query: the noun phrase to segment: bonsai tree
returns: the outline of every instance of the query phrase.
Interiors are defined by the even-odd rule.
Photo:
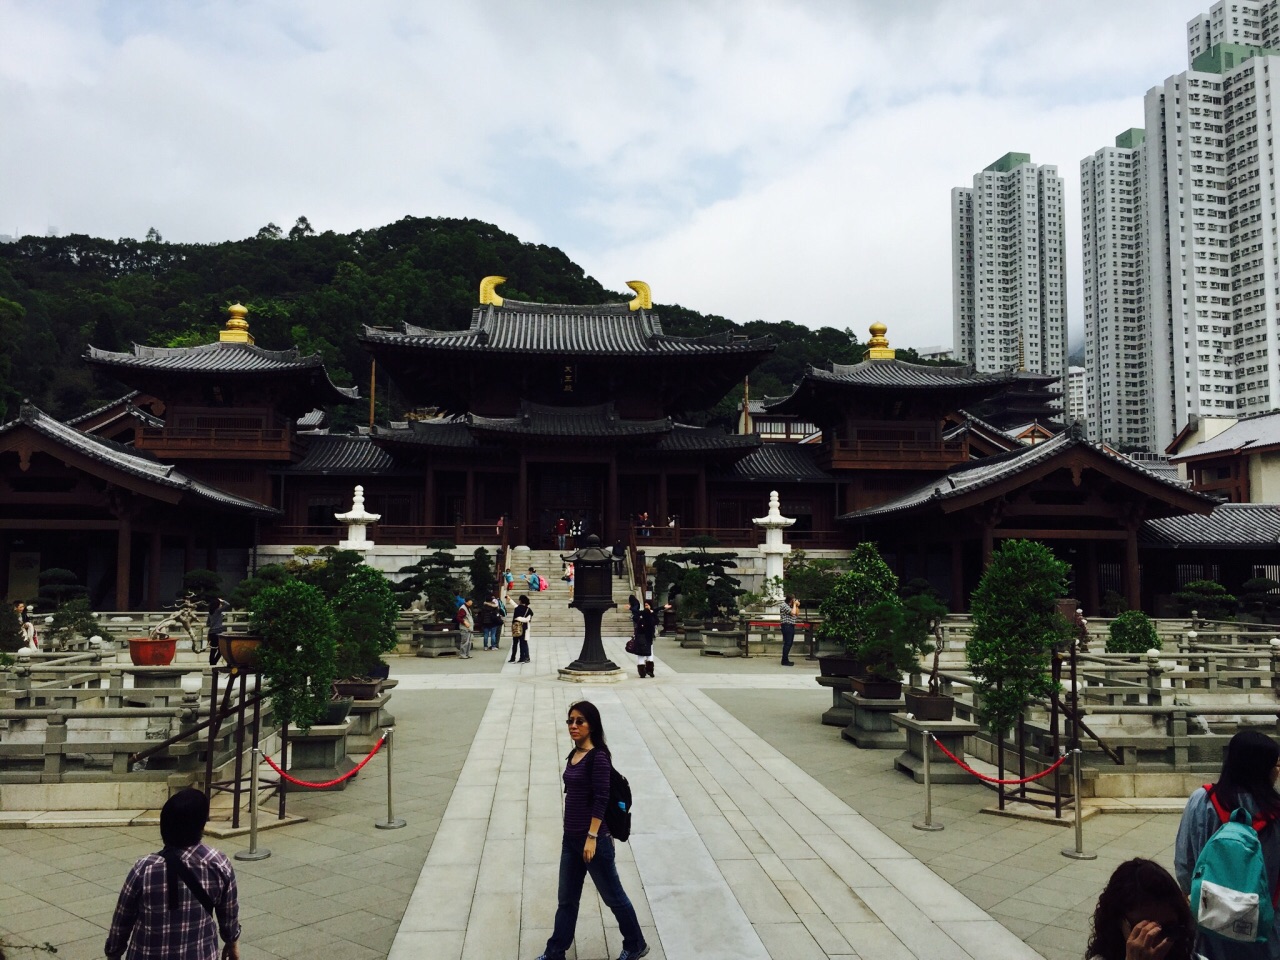
[[[255,574],[242,580],[233,590],[228,598],[233,607],[250,610],[257,595],[267,588],[273,586],[279,586],[291,578],[285,566],[278,564],[260,566]]]
[[[88,598],[88,589],[80,583],[75,573],[65,568],[47,568],[38,574],[38,596],[33,606],[43,611],[53,610],[70,601],[79,598]]]
[[[427,546],[435,551],[420,559],[416,564],[400,568],[399,573],[407,575],[392,587],[402,609],[409,609],[414,601],[421,600],[425,608],[433,613],[439,622],[452,623],[455,611],[455,598],[459,592],[457,579],[452,571],[459,565],[451,552],[452,544],[436,541]]]
[[[477,547],[468,566],[468,572],[471,584],[471,597],[478,604],[490,598],[493,594],[496,584],[493,567],[494,565],[492,555],[483,547]]]
[[[690,550],[665,554],[656,560],[654,596],[661,597],[665,588],[671,584],[677,584],[684,615],[707,620],[734,616],[737,612],[737,600],[744,593],[739,580],[727,572],[736,568],[737,552],[709,552],[708,548],[718,546],[719,541],[711,537],[701,536],[690,539]]]
[[[50,648],[55,649],[64,647],[77,638],[87,638],[98,633],[102,629],[94,615],[88,599],[84,595],[64,602],[54,610],[46,635]]]
[[[784,570],[783,585],[784,593],[793,595],[803,604],[811,603],[820,604],[831,592],[839,576],[838,562],[827,558],[809,559],[803,550],[796,550],[784,557]]]
[[[267,587],[254,596],[250,609],[250,628],[265,639],[259,653],[259,672],[268,685],[276,716],[282,725],[291,723],[305,731],[317,720],[328,704],[335,675],[336,644],[333,612],[320,590],[315,586],[290,578],[279,584]]]
[[[861,649],[867,640],[867,612],[876,604],[882,601],[898,602],[898,579],[883,559],[874,543],[862,542],[857,545],[849,558],[847,571],[835,580],[830,591],[819,606],[819,612],[825,618],[821,628],[822,635],[842,641],[847,655],[860,658]]]
[[[1280,607],[1280,582],[1268,577],[1256,577],[1245,581],[1240,588],[1240,601],[1243,611],[1259,617],[1273,615]]]
[[[1027,540],[1008,540],[995,552],[971,599],[973,631],[967,647],[970,668],[983,702],[982,717],[996,735],[1002,738],[1020,718],[1023,710],[1034,699],[1048,696],[1053,690],[1050,669],[1053,648],[1067,637],[1069,626],[1057,609],[1057,600],[1066,594],[1068,565],[1056,558],[1044,544]]]
[[[222,596],[223,587],[222,576],[215,571],[207,569],[192,569],[185,574],[179,596],[189,593],[194,594],[201,602],[207,603]]]
[[[1109,627],[1106,649],[1107,653],[1124,653],[1139,654],[1151,649],[1158,649],[1162,647],[1162,641],[1151,620],[1142,611],[1130,610],[1122,613],[1113,620]]]
[[[1190,581],[1174,595],[1183,616],[1189,616],[1193,610],[1203,619],[1212,620],[1230,620],[1236,611],[1237,601],[1219,582],[1208,580]]]
[[[1113,617],[1118,615],[1128,609],[1128,604],[1124,595],[1113,589],[1107,589],[1104,593],[1100,604],[1103,615]]]
[[[315,585],[330,602],[334,600],[352,572],[364,563],[363,556],[357,551],[340,549],[327,545],[318,551],[310,547],[295,547],[295,559],[286,562],[285,569],[303,582]]]
[[[917,657],[933,653],[927,684],[929,693],[934,696],[940,695],[941,688],[939,676],[941,644],[940,625],[948,610],[938,597],[931,584],[924,579],[915,579],[903,587],[903,628]]]
[[[381,572],[362,564],[349,573],[332,604],[335,623],[336,659],[336,675],[340,678],[361,678],[369,676],[372,668],[379,663],[382,655],[395,649],[397,641],[396,622],[399,612],[399,605],[388,581]]]

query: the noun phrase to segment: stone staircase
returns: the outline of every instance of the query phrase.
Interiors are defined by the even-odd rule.
[[[518,596],[522,593],[529,595],[534,615],[532,629],[535,635],[581,637],[583,630],[583,614],[576,609],[568,607],[569,597],[569,584],[561,580],[562,568],[559,551],[535,550],[511,552],[509,566],[516,577],[508,604],[508,622]],[[602,624],[602,636],[631,636],[631,623],[627,602],[630,593],[625,576],[614,578],[613,598],[619,607],[605,612]],[[532,593],[520,575],[526,575],[530,566],[547,579],[549,586],[544,592]],[[504,641],[508,632],[504,630]]]

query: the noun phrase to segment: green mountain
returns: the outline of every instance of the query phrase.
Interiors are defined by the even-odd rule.
[[[476,220],[408,217],[387,226],[345,234],[314,232],[304,217],[287,232],[271,223],[252,238],[213,244],[167,243],[152,230],[144,240],[108,240],[84,236],[28,237],[0,246],[0,335],[7,348],[0,356],[0,422],[13,416],[22,397],[54,415],[66,418],[122,394],[125,389],[93,372],[81,359],[88,345],[122,351],[135,342],[169,347],[215,341],[229,304],[238,300],[249,307],[251,328],[258,344],[271,350],[294,346],[323,354],[335,382],[368,388],[370,360],[355,340],[363,324],[398,327],[403,321],[430,328],[457,329],[468,325],[480,278],[492,274],[504,275],[503,296],[537,302],[598,303],[631,298],[631,292],[609,291],[555,247],[526,243],[494,226]],[[779,349],[752,374],[752,396],[784,393],[809,364],[858,361],[864,348],[852,330],[755,321],[742,323],[668,304],[655,305],[669,333],[690,336],[729,330],[749,336],[773,334]],[[741,387],[701,419],[726,419],[741,396]],[[398,397],[379,386],[380,416],[399,416]],[[910,350],[898,352],[905,359],[916,359]]]

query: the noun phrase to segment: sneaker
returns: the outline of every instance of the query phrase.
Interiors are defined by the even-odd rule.
[[[630,951],[624,948],[620,954],[617,960],[637,960],[648,955],[650,951],[649,945],[645,944],[637,951]]]

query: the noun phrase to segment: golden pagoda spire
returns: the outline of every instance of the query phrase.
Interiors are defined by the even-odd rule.
[[[889,347],[889,342],[886,336],[887,326],[880,322],[870,324],[869,331],[871,336],[868,342],[868,348],[864,354],[864,359],[878,360],[895,359],[897,351]]]
[[[248,308],[238,302],[228,307],[228,318],[225,328],[219,332],[219,341],[225,343],[240,343],[254,345],[254,339],[249,330],[249,325],[246,319]]]

